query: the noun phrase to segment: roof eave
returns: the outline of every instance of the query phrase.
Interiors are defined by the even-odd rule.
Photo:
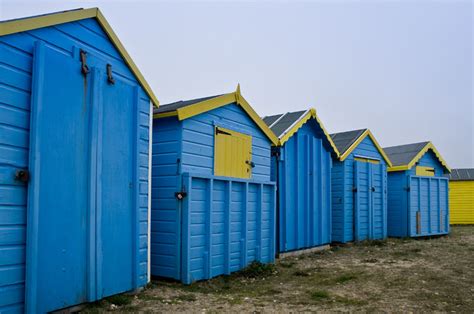
[[[3,36],[12,34],[51,26],[66,23],[77,21],[90,18],[96,18],[99,23],[128,66],[155,106],[159,108],[159,102],[153,91],[124,47],[101,12],[98,8],[91,8],[87,9],[74,10],[56,13],[4,22],[0,24],[0,36]]]

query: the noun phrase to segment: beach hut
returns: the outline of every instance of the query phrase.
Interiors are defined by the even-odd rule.
[[[450,170],[447,164],[430,141],[383,148],[394,164],[388,170],[388,233],[389,237],[412,237],[441,235],[449,233],[449,213],[448,180],[445,176]]]
[[[275,233],[275,183],[271,181],[270,172],[271,144],[278,144],[278,139],[241,95],[239,87],[236,92],[164,105],[154,112],[153,142],[151,252],[151,275],[177,279],[187,284],[240,270],[253,261],[268,263],[274,261]]]
[[[149,127],[151,120],[151,103],[159,104],[152,91],[99,10],[95,9],[81,9],[1,22],[0,31],[0,313],[45,313],[142,287],[148,282],[148,258],[147,247],[148,229]]]
[[[382,239],[387,238],[387,167],[391,166],[391,162],[369,129],[362,129],[332,134],[330,135],[340,154],[339,158],[334,161],[332,171],[332,241],[342,243],[356,241]]]
[[[450,224],[474,224],[474,168],[466,168],[462,169],[453,169],[449,176],[449,192],[450,214]]]
[[[303,111],[291,112],[264,117],[263,119],[279,139],[278,145],[273,147],[272,157],[272,179],[277,182],[277,218],[277,252],[282,253],[322,246],[331,243],[331,174],[332,160],[331,155],[337,158],[338,152],[329,135],[316,114],[315,108]]]

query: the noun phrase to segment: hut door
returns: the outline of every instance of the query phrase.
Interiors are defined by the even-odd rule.
[[[385,165],[373,162],[355,160],[354,163],[354,241],[360,241],[370,239],[380,239],[385,237],[385,198],[386,200],[385,185],[386,180],[385,173]]]
[[[30,158],[29,164],[30,178],[28,190],[27,243],[26,255],[26,311],[43,313],[88,301],[88,265],[89,253],[88,234],[91,223],[89,218],[90,169],[89,165],[91,152],[89,143],[90,131],[89,108],[84,90],[88,87],[80,70],[81,66],[80,62],[41,43],[35,47],[33,75],[33,90],[31,111]]]
[[[31,109],[30,180],[28,195],[26,280],[26,304],[28,312],[47,312],[98,299],[114,294],[131,290],[136,284],[138,264],[138,226],[136,214],[138,188],[135,183],[138,170],[132,166],[137,164],[137,148],[136,109],[138,96],[137,88],[116,78],[114,83],[107,83],[106,69],[90,68],[86,76],[82,74],[80,61],[51,48],[39,42],[35,48],[33,79],[33,96]]]

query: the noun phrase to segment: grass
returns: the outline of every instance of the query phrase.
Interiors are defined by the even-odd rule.
[[[317,291],[310,292],[310,298],[315,301],[318,301],[328,299],[330,298],[330,293],[324,290],[315,290]]]

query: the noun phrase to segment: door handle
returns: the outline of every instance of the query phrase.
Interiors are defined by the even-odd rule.
[[[26,169],[20,169],[15,172],[15,180],[22,182],[26,182],[25,183],[29,181],[29,171]]]

